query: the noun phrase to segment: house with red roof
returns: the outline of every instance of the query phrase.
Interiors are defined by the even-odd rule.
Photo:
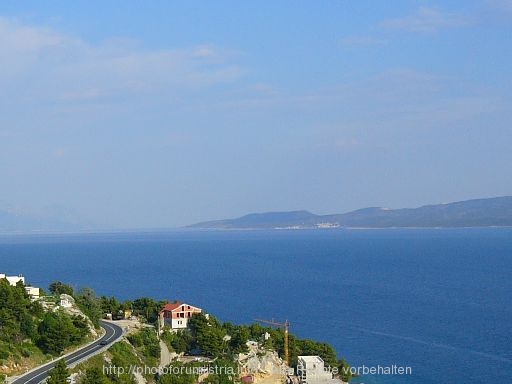
[[[188,324],[188,320],[196,313],[201,313],[203,309],[184,303],[178,302],[164,304],[164,307],[160,310],[159,315],[160,327],[162,328],[167,325],[172,329],[182,329],[187,328]]]

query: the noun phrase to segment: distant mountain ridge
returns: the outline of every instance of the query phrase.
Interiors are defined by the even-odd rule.
[[[476,199],[445,204],[427,205],[416,208],[391,209],[376,207],[365,208],[341,214],[317,215],[307,211],[256,213],[249,214],[239,218],[210,221],[193,224],[188,228],[205,229],[240,229],[323,228],[355,227],[360,228],[387,228],[400,227],[404,228],[421,227],[475,227],[512,226],[512,196]]]

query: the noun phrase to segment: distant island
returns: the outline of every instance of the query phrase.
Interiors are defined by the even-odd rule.
[[[237,218],[203,222],[191,225],[187,228],[200,229],[300,229],[355,228],[415,228],[444,227],[448,228],[465,227],[503,227],[512,226],[512,196],[476,199],[445,204],[427,205],[416,208],[410,208],[392,209],[376,207],[366,208],[340,214],[317,215],[307,211],[253,213]]]

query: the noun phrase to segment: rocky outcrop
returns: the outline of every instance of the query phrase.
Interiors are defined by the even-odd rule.
[[[289,369],[287,365],[278,355],[275,351],[266,350],[260,347],[258,343],[251,341],[247,342],[248,349],[248,353],[239,354],[236,359],[242,376],[250,376],[253,382],[259,384],[279,384],[284,382],[286,378],[286,374]]]
[[[61,309],[65,312],[71,315],[79,316],[87,320],[90,335],[94,338],[98,337],[98,334],[94,326],[90,320],[78,307],[75,302],[75,300],[72,296],[65,294],[60,294],[60,304],[53,309],[56,310]]]

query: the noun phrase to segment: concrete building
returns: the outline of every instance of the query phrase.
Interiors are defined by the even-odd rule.
[[[297,376],[301,384],[312,384],[329,383],[333,381],[332,372],[328,369],[326,369],[324,361],[318,356],[298,356],[297,372]]]
[[[29,295],[31,299],[36,300],[34,299],[39,299],[40,295],[40,289],[36,287],[30,286],[26,286],[25,289],[26,293]]]
[[[8,276],[3,273],[0,273],[0,279],[6,279],[9,283],[12,286],[16,286],[17,283],[20,282],[24,285],[25,285],[25,280],[24,276],[20,275],[16,276]],[[25,290],[32,300],[34,300],[39,299],[40,295],[40,289],[36,287],[30,286],[25,286]]]
[[[2,273],[0,273],[0,279],[7,279],[10,285],[14,286],[20,281],[24,284],[25,284],[25,280],[24,276],[20,275],[16,276],[8,276]]]
[[[162,309],[159,313],[159,324],[161,329],[166,325],[173,329],[184,329],[188,327],[188,320],[196,313],[201,313],[202,309],[192,306],[188,304],[179,302],[173,303],[167,303]]]

